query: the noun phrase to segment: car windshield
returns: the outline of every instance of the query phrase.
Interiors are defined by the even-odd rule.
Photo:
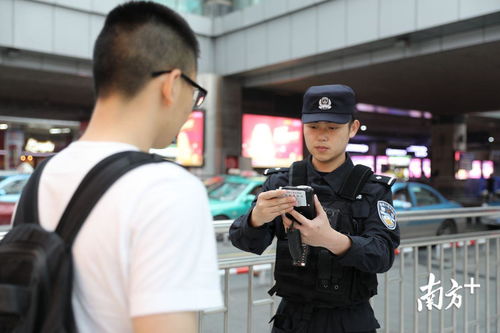
[[[247,184],[241,183],[229,182],[225,182],[210,190],[208,194],[209,198],[222,201],[232,201],[236,199],[242,192],[247,186]]]
[[[0,190],[2,190],[4,194],[10,195],[15,194],[21,194],[22,191],[28,180],[28,177],[24,178],[22,178],[11,181],[8,178],[0,184]]]

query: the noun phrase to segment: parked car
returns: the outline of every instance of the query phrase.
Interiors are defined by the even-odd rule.
[[[207,187],[211,212],[215,220],[223,220],[234,219],[243,214],[247,213],[255,197],[261,190],[262,185],[266,177],[217,176],[217,182],[210,182],[210,187]],[[429,185],[413,182],[398,182],[392,186],[393,198],[393,203],[397,212],[410,211],[445,209],[458,208],[462,207],[460,204],[446,199],[443,195]],[[439,219],[435,220],[427,220],[403,222],[399,222],[402,238],[431,236],[457,233],[465,227],[465,220],[447,219]]]
[[[261,176],[253,177],[231,176],[220,176],[219,181],[207,188],[211,213],[215,220],[221,220],[234,219],[248,211],[252,202],[259,193],[266,178]]]
[[[15,206],[20,197],[21,193],[29,178],[31,174],[12,174],[10,175],[0,175],[0,177],[4,177],[0,181],[0,225],[5,225],[10,224],[11,218],[14,211]]]
[[[9,225],[15,208],[16,202],[4,202],[0,201],[0,225]]]
[[[495,229],[500,227],[500,215],[496,215],[491,216],[487,216],[481,217],[480,218],[481,223],[485,225],[490,229]],[[483,206],[492,206],[497,208],[500,207],[500,200],[494,199],[496,200],[489,201],[483,204]]]
[[[208,192],[214,188],[218,187],[222,183],[224,182],[224,176],[214,176],[203,180],[203,183]]]
[[[393,203],[397,212],[409,211],[430,210],[444,209],[461,208],[460,204],[446,199],[443,195],[429,185],[413,182],[397,182],[392,186],[393,198]],[[453,219],[438,219],[436,220],[427,220],[403,222],[399,222],[402,238],[418,237],[451,234],[456,233],[463,228],[464,223],[463,219],[459,220]]]
[[[17,202],[23,189],[27,182],[31,174],[12,174],[14,175],[6,176],[0,180],[0,201]]]

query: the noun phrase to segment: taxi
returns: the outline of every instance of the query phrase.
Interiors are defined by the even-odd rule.
[[[223,175],[218,177],[218,182],[212,183],[207,187],[207,191],[211,213],[215,220],[230,220],[235,219],[241,215],[246,214],[251,206],[252,202],[261,191],[262,186],[266,179],[264,176],[258,176],[246,177],[238,175]]]

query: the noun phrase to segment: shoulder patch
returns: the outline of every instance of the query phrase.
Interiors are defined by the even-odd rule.
[[[385,176],[381,175],[374,174],[370,177],[370,181],[378,183],[380,183],[389,187],[390,188],[396,182],[396,178],[392,177]]]
[[[264,175],[268,176],[269,175],[276,173],[283,172],[288,172],[289,170],[289,168],[269,168],[264,171]]]
[[[378,214],[381,220],[385,225],[388,229],[393,230],[396,228],[396,214],[395,210],[392,205],[385,201],[379,201],[378,200],[377,205]]]

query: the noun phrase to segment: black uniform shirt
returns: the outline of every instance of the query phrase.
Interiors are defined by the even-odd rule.
[[[381,220],[377,205],[378,201],[384,201],[392,205],[392,195],[390,187],[378,182],[368,181],[361,191],[361,195],[353,202],[353,218],[362,223],[362,232],[358,235],[349,235],[353,245],[341,256],[339,262],[346,266],[351,266],[365,272],[374,273],[381,273],[390,269],[394,260],[394,251],[399,245],[399,225],[393,231]],[[260,227],[255,228],[250,225],[250,214],[257,200],[254,200],[250,211],[236,219],[230,227],[230,238],[234,246],[244,251],[260,254],[271,244],[278,228],[284,228],[282,220],[280,216]],[[314,169],[310,158],[308,159],[307,170],[308,185],[314,188],[315,192],[322,203],[340,199],[338,194],[344,181],[354,166],[348,154],[346,154],[346,161],[339,168],[328,174],[320,173]],[[289,176],[288,169],[283,169],[284,171],[271,174],[263,185],[262,191],[274,190],[289,184]],[[324,209],[328,213],[328,208]]]

